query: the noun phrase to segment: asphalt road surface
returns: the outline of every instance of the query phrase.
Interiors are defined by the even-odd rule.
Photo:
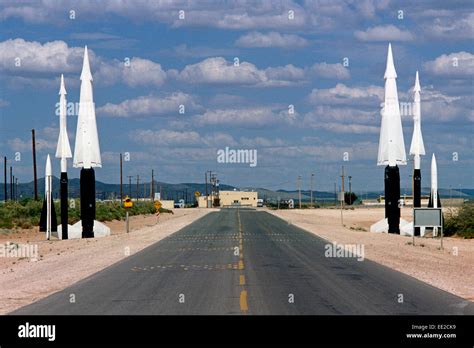
[[[81,281],[66,289],[14,312],[13,314],[239,314],[472,314],[474,304],[403,274],[368,260],[358,261],[356,257],[325,257],[327,242],[268,213],[252,209],[234,208],[211,213],[165,239]]]

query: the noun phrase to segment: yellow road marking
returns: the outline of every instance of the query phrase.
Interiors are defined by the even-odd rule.
[[[240,307],[241,311],[246,311],[248,310],[247,297],[247,291],[243,290],[242,289],[240,296]]]
[[[239,284],[241,285],[245,285],[245,277],[244,275],[240,275],[240,279]]]
[[[239,270],[243,270],[244,269],[244,265],[243,260],[239,260],[239,265],[238,263],[239,269]]]

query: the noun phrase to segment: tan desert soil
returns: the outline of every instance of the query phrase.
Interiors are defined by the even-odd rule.
[[[345,228],[341,224],[341,214],[339,209],[275,210],[269,212],[297,226],[313,233],[331,242],[335,242],[339,244],[364,244],[365,258],[369,259],[416,278],[444,290],[474,302],[474,240],[449,237],[443,239],[444,250],[439,249],[440,243],[439,239],[415,237],[415,246],[411,245],[412,237],[381,233],[372,233],[368,232],[371,225],[384,217],[384,208],[359,208],[352,210],[344,210],[343,217]],[[401,217],[408,221],[412,221],[412,208],[403,208]]]
[[[40,299],[65,288],[86,277],[168,236],[210,212],[215,209],[175,209],[173,214],[161,214],[158,223],[155,215],[137,216],[132,216],[130,220],[130,233],[125,233],[125,221],[114,221],[105,223],[112,229],[111,236],[93,239],[81,239],[60,241],[56,239],[46,242],[44,233],[39,232],[37,228],[17,231],[10,234],[0,234],[0,244],[11,243],[38,245],[38,261],[26,258],[0,257],[0,314],[4,314]]]

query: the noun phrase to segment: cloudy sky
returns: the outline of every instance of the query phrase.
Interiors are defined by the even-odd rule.
[[[331,190],[343,164],[352,177],[355,191],[383,189],[383,167],[376,166],[384,75],[388,43],[392,42],[400,102],[411,102],[415,73],[419,69],[422,88],[422,127],[427,155],[422,160],[423,186],[429,186],[429,163],[432,152],[437,155],[440,187],[474,187],[473,123],[474,33],[473,1],[316,0],[312,1],[73,1],[23,1],[3,0],[0,5],[0,155],[7,156],[14,167],[19,181],[32,181],[31,129],[36,128],[39,172],[42,177],[46,155],[55,153],[59,120],[56,114],[60,73],[65,75],[68,103],[79,102],[79,81],[84,45],[89,46],[103,168],[96,170],[96,178],[106,182],[119,182],[118,153],[130,153],[130,161],[124,164],[124,175],[150,176],[152,167],[161,182],[202,182],[206,169],[217,172],[221,182],[238,186],[295,189],[298,175],[303,177],[303,187],[309,187],[310,174],[315,172],[318,190]],[[257,149],[258,165],[217,163],[217,151],[226,147],[233,149]],[[413,121],[410,114],[402,117],[407,152],[410,145]],[[68,126],[73,148],[77,114],[72,107]],[[412,171],[411,162],[401,169],[402,193]],[[59,175],[59,161],[53,161],[54,174]],[[70,168],[70,177],[78,177],[79,169]]]

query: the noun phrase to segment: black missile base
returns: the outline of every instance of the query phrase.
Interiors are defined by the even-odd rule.
[[[420,208],[421,206],[421,170],[419,169],[414,169],[413,176],[413,207],[416,208]],[[416,226],[414,232],[415,236],[420,236],[420,228]]]
[[[62,234],[62,240],[68,239],[68,177],[67,172],[61,172],[60,183],[60,203]]]
[[[96,209],[95,196],[95,173],[93,168],[82,168],[80,175],[80,202],[81,210],[82,232],[82,238],[94,238],[94,224]]]
[[[399,205],[400,197],[400,179],[399,170],[398,166],[391,167],[390,165],[385,168],[385,177],[384,181],[385,187],[385,216],[388,220],[389,229],[388,230],[389,233],[400,233],[400,209]]]

